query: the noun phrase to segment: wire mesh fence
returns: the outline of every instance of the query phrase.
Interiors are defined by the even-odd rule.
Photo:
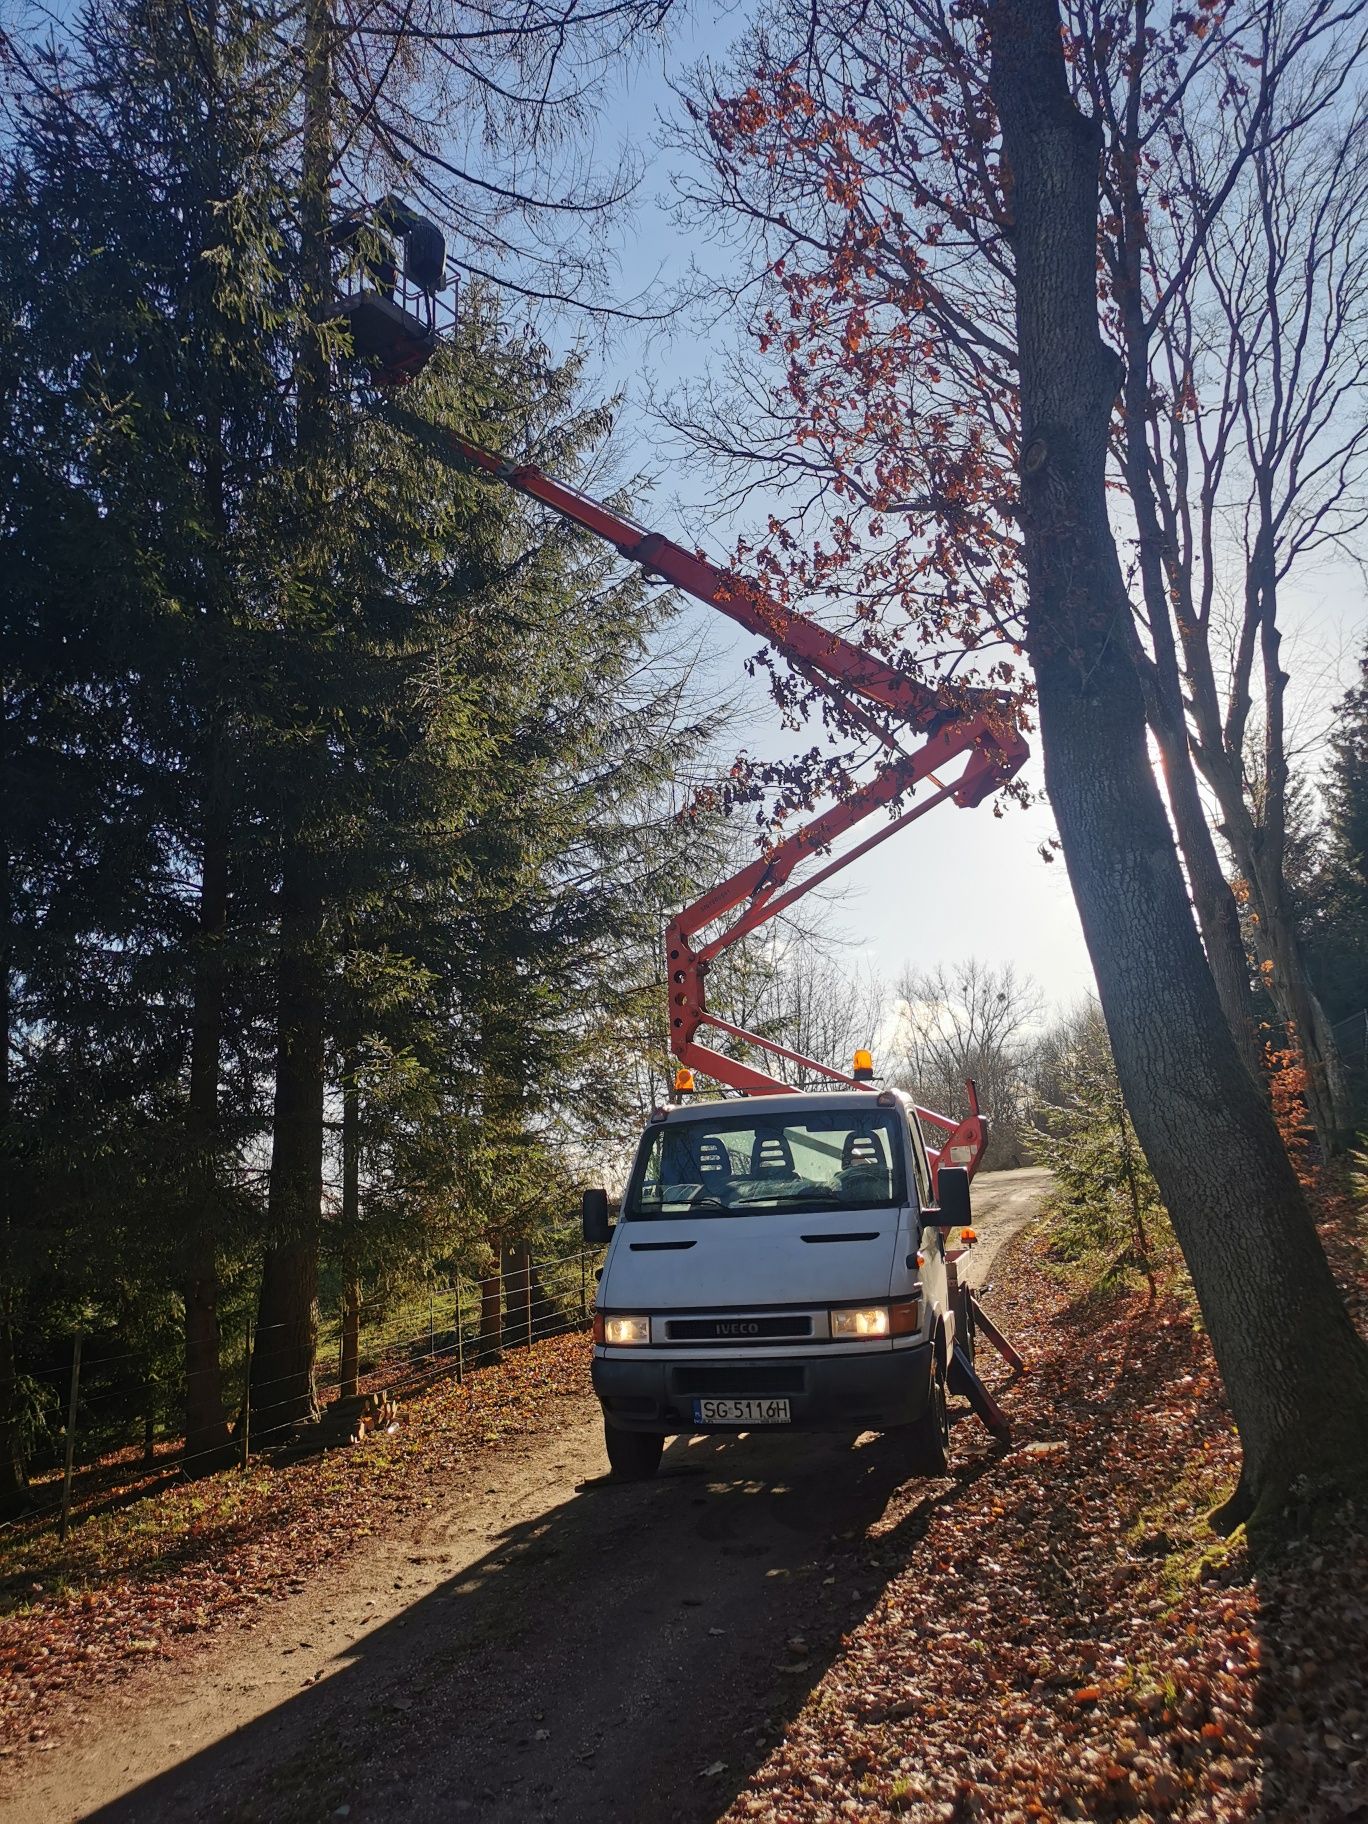
[[[1333,1024],[1332,1029],[1343,1062],[1368,1074],[1368,1007]]]
[[[477,1370],[495,1371],[507,1353],[590,1324],[601,1250],[578,1250],[539,1256],[528,1251],[483,1275],[456,1274],[408,1299],[399,1315],[361,1303],[349,1323],[342,1305],[320,1314],[319,1345],[312,1383],[321,1413],[341,1399],[371,1394],[399,1400]],[[248,1321],[235,1350],[230,1336],[224,1351],[224,1396],[233,1406],[230,1443],[187,1455],[182,1437],[155,1439],[150,1420],[129,1421],[125,1400],[102,1389],[92,1375],[138,1359],[138,1350],[82,1352],[82,1337],[73,1334],[68,1367],[46,1370],[61,1398],[66,1420],[32,1479],[32,1503],[23,1513],[0,1525],[0,1534],[56,1524],[64,1537],[72,1521],[146,1495],[175,1480],[221,1466],[246,1468],[259,1448],[252,1434],[252,1407],[272,1397],[272,1381],[253,1375],[253,1360],[269,1333]]]

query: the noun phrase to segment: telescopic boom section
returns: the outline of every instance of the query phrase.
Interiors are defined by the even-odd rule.
[[[883,841],[948,799],[964,809],[976,806],[1018,772],[1030,752],[1011,718],[1006,695],[989,691],[967,692],[950,708],[936,693],[879,657],[773,600],[761,587],[642,527],[531,465],[519,465],[450,433],[413,423],[420,440],[480,469],[598,536],[647,572],[707,604],[773,645],[798,671],[890,751],[873,778],[678,913],[665,934],[672,1049],[679,1061],[725,1084],[750,1093],[788,1093],[793,1086],[699,1041],[700,1028],[727,1034],[778,1059],[863,1090],[872,1085],[729,1023],[706,1010],[705,985],[709,964],[719,953]],[[970,1115],[960,1123],[922,1108],[918,1113],[947,1131],[950,1138],[931,1157],[975,1169],[986,1145],[987,1125],[969,1085]],[[800,863],[827,853],[834,842],[878,811],[885,819],[874,832],[791,885],[786,884]],[[934,790],[899,812],[892,807],[925,780]],[[897,733],[910,728],[923,738],[910,752],[898,744]],[[707,928],[730,918],[714,936],[698,941]]]

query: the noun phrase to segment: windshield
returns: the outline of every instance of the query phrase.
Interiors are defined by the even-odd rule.
[[[868,1107],[767,1115],[757,1110],[740,1115],[719,1113],[653,1128],[640,1154],[622,1211],[627,1219],[649,1219],[685,1213],[759,1215],[809,1208],[850,1209],[896,1207],[904,1200],[903,1152],[896,1113]]]

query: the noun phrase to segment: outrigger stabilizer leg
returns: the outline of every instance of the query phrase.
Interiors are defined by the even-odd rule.
[[[1025,1373],[1025,1362],[1019,1353],[988,1316],[971,1289],[965,1288],[965,1296],[972,1309],[974,1331],[983,1335],[1002,1358],[1017,1373]]]
[[[972,1409],[994,1437],[1007,1441],[1012,1434],[1009,1417],[982,1380],[962,1343],[957,1339],[952,1350],[947,1379],[949,1391],[965,1396]],[[969,1321],[963,1328],[969,1334],[981,1334],[1015,1372],[1024,1372],[1024,1360],[986,1314],[970,1288],[962,1286],[960,1293],[962,1310]]]

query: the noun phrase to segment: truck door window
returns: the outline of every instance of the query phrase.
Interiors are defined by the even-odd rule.
[[[912,1138],[914,1161],[914,1169],[920,1203],[923,1209],[934,1202],[929,1162],[919,1122],[911,1118],[909,1125]]]
[[[653,1128],[646,1137],[623,1207],[626,1219],[646,1219],[689,1212],[705,1215],[758,1215],[819,1207],[843,1209],[895,1207],[904,1201],[904,1146],[895,1113],[876,1109],[817,1109],[798,1114],[710,1114]]]

